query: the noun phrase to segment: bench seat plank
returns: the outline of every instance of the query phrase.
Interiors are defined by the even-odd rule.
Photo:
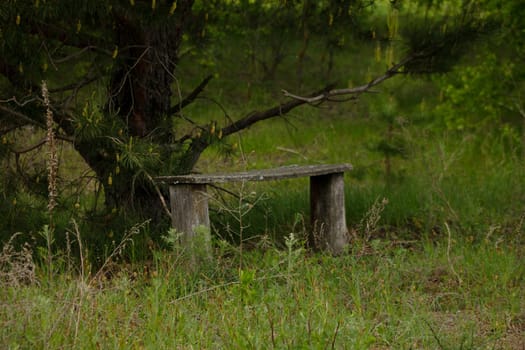
[[[326,164],[324,165],[311,165],[303,166],[293,165],[270,169],[256,170],[228,173],[202,174],[194,174],[174,176],[166,176],[156,177],[156,182],[166,184],[206,184],[249,181],[266,181],[309,176],[317,176],[338,173],[342,173],[352,169],[352,164]]]

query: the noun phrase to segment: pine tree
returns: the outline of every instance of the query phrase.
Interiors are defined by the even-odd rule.
[[[220,127],[213,120],[203,125],[194,125],[190,132],[181,133],[174,129],[174,119],[184,118],[180,112],[198,96],[212,78],[208,76],[185,97],[174,93],[177,79],[176,70],[182,42],[203,35],[210,12],[217,19],[216,28],[242,25],[238,18],[246,13],[269,19],[257,23],[271,30],[273,22],[279,23],[281,33],[287,25],[296,30],[300,22],[305,50],[308,43],[307,32],[315,32],[327,39],[327,51],[332,55],[334,50],[343,44],[347,30],[368,41],[376,35],[359,26],[360,18],[373,11],[373,1],[357,0],[330,0],[310,3],[307,8],[297,1],[279,2],[169,0],[55,0],[5,0],[0,5],[0,20],[3,24],[0,34],[0,120],[0,136],[4,137],[14,130],[28,125],[46,130],[44,106],[39,95],[42,80],[48,81],[50,100],[58,139],[69,141],[93,171],[104,188],[106,205],[110,208],[119,207],[139,209],[148,217],[158,218],[163,213],[158,189],[152,181],[153,176],[180,174],[190,172],[201,154],[210,144],[266,119],[282,115],[303,104],[325,102],[338,95],[358,95],[387,79],[401,73],[424,73],[444,69],[466,50],[463,42],[472,41],[484,24],[461,12],[456,22],[445,16],[436,16],[437,23],[425,24],[404,36],[408,44],[407,54],[396,62],[382,75],[361,86],[348,89],[335,89],[326,82],[320,82],[321,89],[305,96],[286,93],[288,99],[266,110],[251,113]],[[282,6],[286,9],[284,18],[273,6]],[[2,147],[0,154],[8,155],[12,148]],[[419,2],[407,1],[408,6]]]

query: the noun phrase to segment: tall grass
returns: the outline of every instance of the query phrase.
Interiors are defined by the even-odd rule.
[[[421,130],[418,126],[407,128],[404,132],[410,146],[408,157],[391,159],[392,179],[385,179],[384,156],[367,146],[367,140],[376,137],[375,124],[364,120],[356,120],[339,117],[329,121],[335,126],[320,134],[305,126],[306,122],[299,124],[299,134],[304,136],[304,144],[294,143],[275,130],[273,126],[261,127],[261,133],[248,134],[243,139],[246,152],[250,151],[242,163],[228,165],[238,169],[276,166],[284,164],[307,164],[339,162],[351,162],[355,168],[345,176],[347,221],[351,227],[357,226],[364,215],[377,198],[386,198],[388,202],[380,222],[382,235],[407,239],[418,239],[428,236],[444,236],[446,222],[459,229],[462,234],[479,239],[492,227],[498,235],[513,231],[525,212],[525,163],[512,153],[502,154],[498,141],[493,139],[491,148],[480,153],[479,142],[484,136],[476,134]],[[265,198],[252,211],[245,221],[249,226],[244,230],[246,237],[262,234],[280,235],[281,240],[295,223],[297,215],[302,216],[308,225],[308,179],[291,180],[249,185],[250,190]],[[228,226],[235,227],[235,222],[220,213],[212,217],[219,231]],[[226,206],[235,204],[236,200],[220,190],[215,196],[226,199]],[[216,164],[217,155],[209,153],[203,161],[205,167],[209,159],[214,159]],[[259,155],[256,151],[267,147],[268,154]],[[238,187],[229,187],[230,192],[238,192]],[[319,158],[309,157],[314,153]]]
[[[248,185],[228,190],[242,194],[229,199],[221,190],[213,196],[224,200],[214,206],[214,225],[217,230],[213,263],[204,264],[197,269],[190,267],[180,250],[170,248],[175,239],[164,248],[146,244],[150,233],[147,224],[137,227],[125,241],[129,249],[117,242],[113,253],[108,251],[100,270],[93,270],[88,257],[98,255],[82,244],[82,228],[71,224],[69,250],[55,253],[51,276],[47,265],[32,259],[31,250],[39,247],[5,245],[0,257],[0,325],[0,344],[6,348],[137,348],[243,348],[462,349],[522,349],[525,331],[523,291],[525,287],[524,248],[523,168],[520,160],[506,159],[495,166],[489,159],[473,164],[470,148],[463,141],[444,137],[435,145],[426,144],[427,152],[410,159],[397,159],[394,167],[407,170],[393,182],[386,182],[382,172],[381,156],[363,147],[352,151],[360,161],[368,160],[367,176],[349,174],[345,177],[348,219],[353,235],[348,254],[336,258],[306,251],[303,244],[308,228],[307,179]],[[236,227],[227,216],[233,214],[243,219]],[[149,250],[150,261],[132,255]],[[458,144],[466,148],[455,154]]]
[[[119,269],[114,275],[63,273],[51,280],[37,268],[37,283],[30,281],[18,286],[2,279],[0,318],[0,343],[6,348],[113,348],[132,349],[146,348],[339,348],[366,349],[402,348],[439,349],[478,349],[483,348],[516,349],[523,345],[525,270],[521,260],[525,251],[504,241],[490,239],[476,244],[458,238],[460,232],[452,231],[452,242],[424,240],[409,246],[391,244],[387,241],[375,242],[367,251],[359,250],[341,257],[308,254],[296,243],[289,241],[289,249],[283,250],[272,247],[244,252],[242,269],[236,269],[239,251],[224,245],[215,254],[216,262],[198,271],[190,270],[176,254],[158,251],[150,264]]]

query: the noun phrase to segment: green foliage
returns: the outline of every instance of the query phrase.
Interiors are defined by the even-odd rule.
[[[450,129],[462,130],[479,128],[484,129],[494,129],[495,124],[499,126],[501,132],[508,134],[518,142],[520,137],[516,133],[521,126],[522,120],[519,110],[523,104],[520,91],[521,86],[516,78],[521,74],[512,59],[498,57],[494,52],[484,52],[474,59],[475,63],[469,66],[455,69],[453,75],[440,78],[437,83],[442,86],[443,103],[439,104],[436,114],[442,116],[446,127]]]
[[[256,300],[256,296],[257,291],[254,287],[255,278],[256,274],[255,270],[247,270],[239,269],[239,283],[236,287],[235,293],[240,301],[248,305],[254,303]]]
[[[436,82],[441,89],[441,100],[434,116],[448,128],[457,130],[480,129],[505,135],[515,144],[520,144],[519,135],[523,120],[521,113],[523,104],[522,97],[523,84],[521,83],[524,72],[519,58],[525,47],[522,31],[523,8],[514,1],[503,2],[495,1],[483,1],[475,3],[478,9],[483,9],[483,16],[492,18],[493,23],[497,23],[498,30],[489,36],[485,36],[464,60],[462,65],[456,67],[450,75],[437,78]]]

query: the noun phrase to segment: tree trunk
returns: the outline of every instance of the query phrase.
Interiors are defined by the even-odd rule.
[[[154,23],[144,26],[138,22],[125,17],[117,17],[118,29],[118,45],[123,51],[116,59],[118,60],[110,83],[110,96],[107,113],[117,114],[127,125],[129,135],[133,136],[144,137],[148,135],[166,118],[171,105],[172,87],[174,80],[173,70],[177,61],[177,53],[181,40],[180,33],[164,23]]]
[[[188,19],[193,1],[179,1],[175,19],[166,20],[166,18],[145,20],[136,18],[128,13],[115,13],[116,32],[116,48],[113,55],[115,62],[108,88],[108,98],[105,110],[108,120],[118,117],[126,127],[119,134],[121,141],[144,138],[165,148],[173,139],[169,111],[171,106],[172,88],[175,80],[174,71],[178,58],[178,50],[181,43],[184,24]],[[91,139],[86,144],[78,143],[76,148],[88,164],[95,172],[97,177],[104,187],[105,201],[108,208],[121,207],[138,211],[154,220],[161,217],[163,211],[158,191],[149,179],[159,174],[161,169],[151,170],[145,175],[145,169],[138,167],[127,169],[118,163],[119,151],[118,145],[109,138],[105,138],[95,145]],[[185,168],[179,172],[189,171],[195,163],[196,159],[190,164],[184,164]],[[169,160],[161,159],[160,168]]]

